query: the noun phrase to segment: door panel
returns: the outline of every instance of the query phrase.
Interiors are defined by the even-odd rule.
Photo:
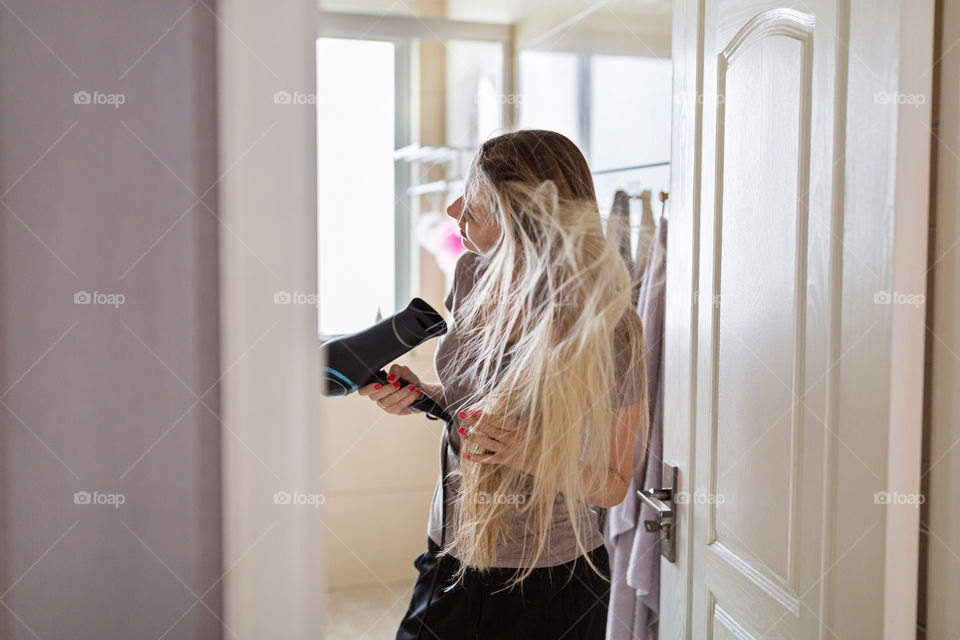
[[[792,511],[796,508],[797,434],[801,417],[792,401],[803,359],[798,347],[804,344],[802,308],[806,286],[805,258],[807,209],[797,196],[807,188],[810,113],[809,78],[810,29],[804,15],[777,11],[760,13],[742,28],[718,60],[718,130],[716,231],[714,263],[715,301],[711,342],[715,357],[712,376],[704,381],[715,388],[711,445],[717,447],[710,492],[726,499],[712,508],[717,530],[713,539],[754,568],[795,586],[790,542],[796,540]],[[752,514],[762,514],[772,526],[756,528]],[[829,153],[829,149],[817,149],[818,154]],[[796,33],[781,35],[792,27]]]
[[[811,199],[810,164],[831,165],[832,146],[829,137],[811,141],[812,128],[833,129],[832,77],[813,78],[813,55],[833,57],[833,49],[814,50],[815,14],[772,5],[718,3],[708,17],[718,28],[717,55],[713,58],[715,143],[712,166],[704,162],[704,174],[713,174],[714,182],[703,181],[704,202],[714,202],[702,221],[701,281],[709,284],[710,305],[699,308],[700,354],[696,411],[698,452],[697,490],[708,499],[695,506],[697,539],[694,548],[694,629],[712,618],[741,635],[793,638],[808,637],[813,628],[801,613],[800,600],[805,597],[816,607],[817,590],[806,591],[797,566],[819,566],[819,544],[800,552],[800,539],[822,539],[818,517],[802,518],[802,503],[823,504],[823,472],[817,465],[801,466],[805,446],[812,457],[822,442],[803,399],[807,375],[825,373],[807,366],[807,349],[825,352],[830,322],[807,327],[807,315],[820,299],[808,300],[807,292],[827,291],[829,254],[819,250],[808,256],[810,219],[829,227],[830,199],[822,188]],[[833,10],[833,0],[822,0],[810,8],[825,14]],[[811,257],[818,267],[811,272],[807,267]],[[827,358],[814,358],[821,368]]]

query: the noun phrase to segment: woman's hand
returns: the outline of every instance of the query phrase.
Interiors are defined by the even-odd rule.
[[[359,395],[368,396],[382,409],[386,412],[395,415],[409,415],[422,413],[408,406],[420,397],[420,378],[406,366],[394,364],[389,369],[388,384],[384,386],[379,383],[372,383],[358,389]],[[404,388],[400,382],[400,378],[411,383]]]
[[[501,464],[534,476],[537,460],[523,458],[523,439],[528,432],[520,422],[514,419],[484,415],[478,411],[469,410],[458,412],[458,418],[468,425],[457,428],[463,442],[475,444],[492,452],[487,454],[464,453],[464,459],[484,464]],[[534,451],[530,450],[529,457],[533,457]]]

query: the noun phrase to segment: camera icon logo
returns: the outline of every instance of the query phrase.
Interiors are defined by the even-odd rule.
[[[279,104],[286,105],[291,103],[292,98],[290,92],[286,91],[277,91],[274,95],[274,103]]]
[[[274,494],[274,504],[279,504],[286,505],[291,504],[291,493],[284,491],[279,491]]]
[[[91,94],[86,91],[79,91],[74,94],[73,100],[75,104],[82,105],[87,105],[91,104],[92,98]]]
[[[881,491],[874,494],[874,504],[890,504],[890,496],[888,492],[884,491]]]
[[[891,303],[891,293],[884,291],[879,291],[874,294],[874,304],[880,304],[887,305]]]
[[[74,493],[74,504],[82,505],[86,505],[91,504],[91,494],[86,491],[78,491]]]
[[[89,304],[93,301],[90,293],[85,291],[79,291],[74,294],[74,304]]]
[[[292,297],[290,293],[285,291],[280,291],[275,293],[274,298],[274,304],[290,304],[292,300]]]

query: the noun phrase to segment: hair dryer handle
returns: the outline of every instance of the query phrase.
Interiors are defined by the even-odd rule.
[[[421,391],[420,396],[409,405],[409,408],[424,412],[428,418],[436,420],[438,419],[450,423],[452,419],[446,411],[432,398],[425,393]],[[392,384],[387,381],[387,373],[381,370],[376,373],[375,378],[383,385]],[[397,378],[402,387],[413,383],[402,378]]]

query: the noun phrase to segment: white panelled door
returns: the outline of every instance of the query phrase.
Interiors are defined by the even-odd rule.
[[[885,294],[924,292],[929,91],[932,60],[932,1],[878,1],[812,0],[782,3],[757,0],[677,0],[674,18],[674,113],[665,349],[664,460],[680,468],[674,492],[676,562],[662,559],[660,638],[909,638],[915,623],[917,507],[889,504],[875,498],[879,492],[919,492],[923,306],[893,304]],[[919,334],[921,350],[909,348]]]

